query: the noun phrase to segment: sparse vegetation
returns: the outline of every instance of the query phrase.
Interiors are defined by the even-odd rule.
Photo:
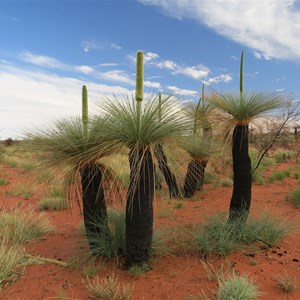
[[[32,185],[31,184],[15,183],[17,184],[13,184],[12,188],[8,191],[6,193],[7,195],[14,196],[19,196],[23,198],[23,199],[27,199],[31,196],[34,191],[34,189]]]
[[[118,278],[115,274],[113,274],[107,278],[104,278],[100,280],[98,276],[92,279],[87,278],[85,281],[86,288],[90,291],[92,295],[98,299],[105,300],[128,300],[132,299],[133,286],[119,283]]]
[[[273,276],[276,282],[277,287],[283,291],[287,294],[288,294],[299,288],[299,282],[296,277],[292,277],[285,269],[283,275],[278,274],[280,275]]]
[[[43,214],[36,214],[33,210],[29,209],[24,210],[17,209],[13,210],[2,210],[0,213],[0,240],[6,241],[10,243],[16,244],[20,244],[25,243],[32,240],[37,240],[49,233],[53,231],[53,229],[47,216]]]
[[[46,198],[42,198],[39,203],[39,210],[63,210],[69,208],[68,203],[65,198],[57,197],[44,197]]]
[[[293,203],[296,208],[300,208],[300,188],[296,189],[295,189],[292,194],[286,196],[286,199],[292,203]]]
[[[207,219],[206,223],[197,225],[194,235],[197,247],[205,256],[214,253],[224,256],[228,255],[233,249],[240,248],[244,245],[248,245],[259,240],[269,246],[273,245],[293,230],[293,226],[290,224],[276,220],[265,214],[258,220],[251,219],[244,225],[244,216],[243,215],[237,218],[235,222],[228,223],[225,214],[217,214]]]
[[[245,275],[240,276],[234,273],[232,276],[228,278],[220,276],[218,280],[219,286],[216,292],[217,300],[247,300],[254,299],[261,295],[257,287],[252,279]]]
[[[16,275],[17,277],[16,271],[19,266],[21,262],[21,260],[24,254],[23,251],[20,246],[14,245],[10,245],[7,243],[2,239],[0,241],[0,289],[3,284],[9,281],[16,279]]]

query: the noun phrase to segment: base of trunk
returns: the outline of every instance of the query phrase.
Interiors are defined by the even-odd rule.
[[[187,173],[186,173],[184,185],[184,196],[185,198],[189,198],[193,197],[197,189],[199,179],[201,175],[201,163],[195,160],[192,160],[188,165]]]
[[[153,230],[153,209],[154,187],[154,168],[152,156],[149,150],[141,151],[135,150],[130,153],[129,159],[131,174],[130,182],[126,206],[126,226],[125,249],[125,266],[127,270],[134,265],[144,266],[147,265],[151,254]]]
[[[97,245],[101,239],[110,239],[110,236],[107,219],[107,212],[103,188],[102,181],[102,172],[100,168],[95,165],[84,167],[81,172],[81,179],[83,198],[83,212],[85,229],[90,248],[93,254],[97,256]]]

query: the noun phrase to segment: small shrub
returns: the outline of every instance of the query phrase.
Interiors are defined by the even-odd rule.
[[[203,224],[199,224],[195,229],[194,234],[194,239],[197,247],[205,256],[214,253],[224,256],[228,255],[234,248],[240,248],[244,245],[247,245],[259,240],[264,242],[268,245],[273,245],[293,230],[293,225],[273,219],[267,214],[262,215],[261,219],[255,220],[250,218],[245,225],[245,216],[241,215],[234,223],[228,223],[225,214],[217,214],[205,220],[207,221]]]
[[[177,209],[179,209],[183,207],[183,203],[181,202],[180,202],[176,204],[175,207]]]
[[[258,289],[253,280],[249,279],[249,277],[245,275],[239,276],[234,273],[231,278],[227,278],[219,277],[218,281],[219,287],[216,292],[217,298],[219,300],[248,300],[256,298],[262,294],[258,290]]]
[[[288,200],[294,204],[296,208],[300,208],[300,188],[299,188],[295,190],[294,190],[292,194],[288,196],[287,195],[287,200]]]
[[[5,185],[7,185],[9,182],[4,178],[0,178],[0,186]]]
[[[282,163],[287,162],[288,158],[288,155],[285,153],[276,153],[275,155],[275,159],[276,163]]]
[[[216,175],[214,173],[208,172],[206,170],[204,177],[204,183],[213,183],[216,179]]]
[[[107,300],[128,300],[132,299],[133,286],[123,284],[122,286],[118,281],[118,277],[113,274],[113,275],[103,279],[99,280],[98,276],[93,279],[86,278],[85,285],[88,290],[92,293],[92,295],[98,299]]]
[[[101,256],[105,256],[111,258],[120,255],[124,254],[125,244],[125,213],[114,209],[108,209],[108,221],[109,233],[103,234],[100,238],[98,235],[94,237],[92,236],[88,239],[95,244],[94,254]],[[164,246],[164,232],[156,230],[153,234],[152,245],[152,255],[156,255],[159,253],[165,253],[169,250]],[[107,227],[103,224],[97,225],[95,226],[99,226],[100,232],[107,231]],[[85,232],[84,227],[81,227],[79,230]]]
[[[13,279],[16,273],[16,271],[20,263],[24,253],[20,247],[15,245],[14,246],[10,245],[8,245],[4,240],[0,241],[0,289],[2,285],[2,284]]]
[[[30,162],[31,163],[25,163],[20,165],[20,167],[23,171],[28,172],[32,171],[32,170],[36,169],[36,165],[35,164]]]
[[[97,275],[97,272],[98,270],[96,266],[92,264],[90,264],[86,266],[83,270],[83,274],[87,277],[93,277]]]
[[[63,210],[69,208],[68,203],[65,198],[53,198],[55,197],[50,198],[46,197],[47,198],[42,198],[39,203],[39,210],[47,210],[56,211]]]
[[[32,186],[28,184],[23,184],[17,183],[19,184],[14,184],[12,188],[8,191],[5,193],[8,195],[15,196],[19,196],[23,198],[24,199],[28,199],[32,194],[34,190]]]
[[[227,186],[229,187],[233,185],[233,180],[229,178],[224,178],[226,179],[221,179],[220,181],[220,185],[223,186]]]
[[[150,268],[149,264],[145,263],[141,265],[134,265],[130,267],[128,271],[129,271],[129,273],[135,276],[140,276],[144,274],[145,273],[150,270]]]
[[[36,240],[40,239],[44,235],[53,231],[53,229],[50,225],[50,220],[43,214],[35,214],[32,210],[28,209],[24,210],[16,209],[12,211],[0,211],[0,229],[1,227],[0,236],[0,240],[8,241],[11,243],[18,244],[25,243],[31,240]]]
[[[287,170],[283,171],[277,171],[273,172],[269,178],[268,179],[269,182],[272,183],[275,181],[281,181],[285,179],[285,178],[290,176],[291,173],[290,170]]]
[[[299,288],[298,280],[297,279],[292,277],[288,274],[286,270],[285,271],[283,275],[277,275],[273,277],[275,278],[277,287],[282,290],[287,294],[290,293]]]

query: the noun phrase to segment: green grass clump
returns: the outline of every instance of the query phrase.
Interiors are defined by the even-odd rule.
[[[233,185],[233,180],[229,178],[224,178],[226,179],[221,179],[220,181],[220,185],[223,186],[227,186],[229,187]]]
[[[273,172],[269,178],[268,179],[269,182],[272,183],[275,181],[281,181],[285,179],[286,177],[290,177],[291,173],[291,171],[289,170],[285,170],[283,171],[277,171]]]
[[[6,193],[7,195],[14,196],[19,196],[23,198],[23,199],[27,199],[31,196],[34,191],[34,187],[28,184],[24,184],[16,183],[18,184],[14,184],[12,188],[8,191]]]
[[[151,269],[149,265],[150,264],[145,263],[141,265],[134,265],[130,267],[128,271],[130,271],[128,272],[134,276],[138,277],[149,271]]]
[[[0,289],[4,282],[5,283],[14,279],[18,267],[24,254],[22,249],[18,246],[14,245],[14,246],[10,245],[4,241],[2,241],[4,240],[0,241]]]
[[[282,163],[287,162],[287,161],[289,157],[287,153],[281,152],[280,153],[276,153],[274,159],[275,157],[275,162],[278,163]]]
[[[255,220],[251,217],[245,225],[245,216],[240,216],[234,223],[228,223],[225,214],[217,214],[207,219],[205,223],[197,225],[194,234],[195,242],[198,249],[205,255],[209,255],[213,253],[216,253],[222,256],[225,256],[231,253],[234,249],[243,247],[257,241],[261,241],[269,246],[273,245],[293,230],[293,226],[271,218],[269,215],[265,214],[259,219]]]
[[[261,295],[257,287],[253,281],[248,276],[244,275],[240,276],[234,273],[230,278],[225,278],[221,277],[218,279],[219,287],[216,292],[217,298],[219,300],[247,300],[254,299]]]
[[[45,235],[53,231],[53,229],[50,224],[50,220],[43,214],[35,214],[33,210],[28,209],[24,210],[17,209],[10,211],[0,211],[0,229],[1,227],[0,236],[0,240],[7,241],[14,244],[20,244],[25,243],[31,240],[37,240],[41,238]]]
[[[205,172],[204,179],[204,183],[213,183],[216,179],[216,175],[213,173],[209,172]]]
[[[63,210],[69,208],[68,203],[65,198],[57,197],[44,197],[46,198],[42,198],[39,202],[39,210],[47,210],[56,211]]]
[[[300,208],[300,188],[299,188],[295,190],[294,190],[292,194],[287,197],[287,200],[291,201],[295,206],[296,208]]]
[[[9,183],[7,179],[3,178],[0,178],[0,186],[5,185],[7,185]]]
[[[126,284],[121,285],[118,281],[118,277],[114,274],[113,275],[103,279],[99,280],[98,276],[92,279],[87,278],[85,282],[85,284],[86,288],[90,291],[95,298],[103,300],[128,300],[132,299],[133,288],[134,287],[127,284],[125,285]]]
[[[109,233],[103,234],[99,237],[98,235],[94,237],[92,236],[88,239],[91,240],[95,246],[93,253],[99,256],[105,256],[109,258],[124,254],[125,246],[125,213],[114,209],[109,209],[107,214],[108,220]],[[164,247],[164,242],[165,236],[163,231],[158,230],[153,232],[152,247],[152,255],[157,255],[160,253],[164,253],[168,252],[168,248]],[[107,227],[102,224],[99,225],[95,224],[99,229],[100,232],[107,232]],[[84,226],[79,230],[85,233]]]
[[[28,172],[29,172],[37,168],[37,165],[31,162],[27,163],[24,163],[20,165],[20,167],[23,171]]]

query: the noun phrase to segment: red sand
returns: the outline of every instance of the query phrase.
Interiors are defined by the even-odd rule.
[[[134,290],[133,299],[181,299],[192,299],[191,296],[197,296],[201,291],[214,300],[213,290],[217,288],[217,279],[210,281],[201,262],[201,256],[194,254],[174,253],[153,258],[151,265],[153,269],[139,277],[131,275],[115,262],[104,259],[100,260],[97,275],[101,278],[107,277],[114,273],[118,275],[120,282],[134,284]],[[215,269],[224,272],[234,270],[240,274],[247,274],[254,279],[264,294],[258,299],[300,299],[300,289],[287,295],[276,286],[275,276],[286,271],[300,283],[300,234],[291,237],[287,237],[274,248],[269,250],[257,248],[250,253],[254,258],[249,255],[249,250],[239,250],[224,258],[213,256],[206,259]],[[18,279],[0,292],[0,299],[18,300],[59,299],[92,299],[83,282],[85,278],[83,271],[84,265],[65,268],[52,264],[40,264],[25,267]],[[71,211],[46,212],[50,217],[55,228],[54,233],[37,242],[31,242],[25,245],[27,253],[69,262],[72,258],[84,257],[87,253],[88,247],[85,238],[79,233],[79,225],[82,221],[82,216],[78,208]],[[178,209],[174,208],[177,202],[173,202],[166,208],[165,202],[156,198],[155,226],[158,228],[192,224],[202,221],[204,216],[208,216],[220,211],[227,212],[232,188],[228,187],[214,187],[206,184],[204,192],[200,192],[194,197],[194,201],[183,201],[183,206]],[[285,196],[299,186],[299,181],[291,177],[280,182],[262,185],[253,185],[251,215],[259,215],[263,210],[274,216],[300,223],[300,209],[296,209],[291,203],[285,200]],[[4,191],[9,190],[12,183],[30,181],[30,176],[15,168],[0,166],[0,171],[7,173],[8,185],[0,186],[0,208],[21,206],[25,207],[29,205],[36,209],[40,197],[38,191],[27,200],[6,195]],[[291,162],[271,167],[271,169],[288,169],[296,164]],[[163,208],[169,210],[169,214],[163,218],[160,213]]]

